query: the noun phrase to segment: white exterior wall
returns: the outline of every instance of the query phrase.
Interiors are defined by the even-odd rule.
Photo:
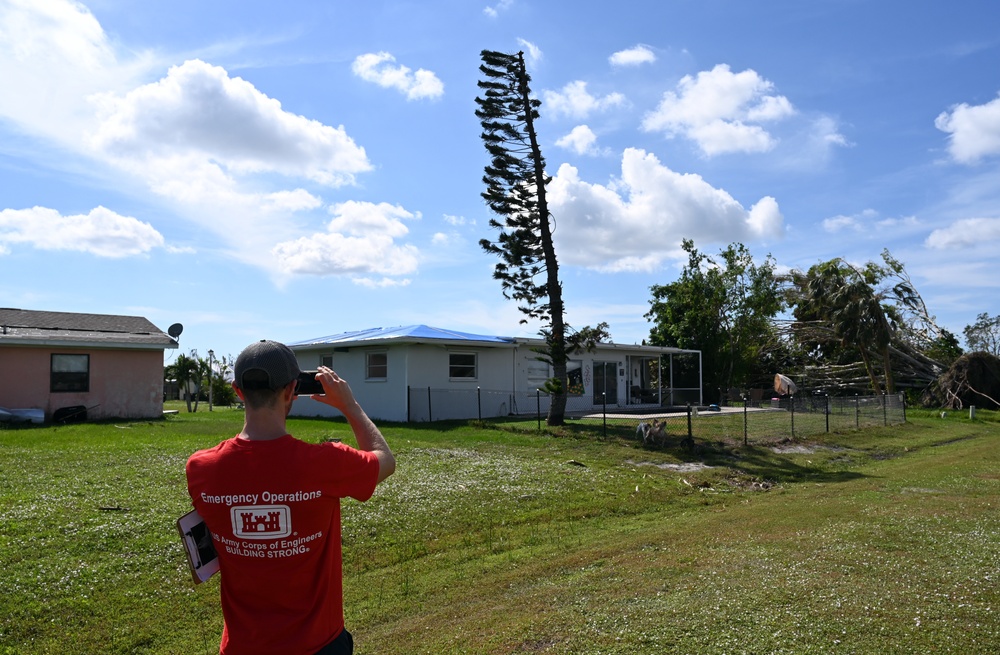
[[[349,383],[357,401],[372,419],[391,421],[406,421],[407,344],[391,346],[352,347],[346,352],[335,352],[329,347],[315,350],[295,352],[301,369],[312,370],[319,366],[323,355],[333,355],[333,369]],[[307,398],[300,398],[295,401],[291,413],[295,416],[341,416],[340,412],[326,404]],[[385,379],[366,380],[366,355],[370,352],[381,352],[387,354],[387,374]]]
[[[417,421],[478,418],[480,411],[485,418],[508,413],[511,402],[510,394],[513,388],[515,349],[507,347],[485,347],[479,346],[414,344],[409,349],[410,420]],[[476,377],[456,379],[449,378],[449,363],[451,353],[476,355]]]
[[[302,369],[314,369],[320,364],[322,355],[333,355],[333,368],[349,382],[359,403],[373,419],[388,421],[416,421],[487,418],[515,413],[528,415],[548,411],[548,396],[535,392],[551,375],[551,370],[537,360],[538,355],[531,350],[541,342],[519,342],[517,346],[416,343],[390,343],[383,341],[369,346],[351,345],[339,352],[331,345],[295,351]],[[598,346],[594,353],[578,353],[570,357],[571,361],[581,363],[583,394],[568,396],[567,411],[598,411],[603,407],[600,399],[595,399],[595,362],[613,362],[617,397],[608,399],[608,408],[623,408],[630,404],[630,386],[636,371],[630,371],[631,357],[657,357],[660,352],[607,344]],[[453,353],[476,354],[476,378],[449,378],[449,356]],[[296,401],[291,414],[299,416],[338,416],[339,412],[325,404],[305,398]],[[370,352],[384,352],[387,356],[387,376],[385,380],[366,380],[366,355]]]

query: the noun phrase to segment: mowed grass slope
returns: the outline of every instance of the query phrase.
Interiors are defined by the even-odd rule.
[[[360,654],[582,653],[1000,653],[1000,469],[997,450],[1000,425],[982,411],[977,419],[912,414],[906,426],[787,441],[778,447],[701,439],[696,451],[644,449],[632,441],[604,441],[583,431],[534,432],[534,421],[507,429],[462,424],[383,427],[398,456],[398,470],[367,504],[345,501],[344,535],[347,618]],[[217,653],[221,622],[217,578],[195,588],[187,572],[173,520],[189,508],[183,471],[186,456],[240,430],[242,413],[218,407],[215,412],[182,413],[162,421],[0,430],[0,653]],[[292,420],[290,430],[306,440],[353,439],[342,422]]]

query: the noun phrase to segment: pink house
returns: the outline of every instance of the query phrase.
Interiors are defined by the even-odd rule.
[[[43,411],[48,421],[85,407],[87,419],[161,417],[163,410],[163,350],[179,346],[176,340],[142,317],[39,311],[0,308],[0,407],[10,409],[35,409]]]

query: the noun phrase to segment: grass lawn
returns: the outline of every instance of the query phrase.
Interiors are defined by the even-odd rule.
[[[544,654],[997,653],[1000,646],[1000,417],[984,411],[971,421],[965,413],[910,412],[907,425],[744,446],[741,438],[698,439],[697,450],[645,449],[631,440],[604,439],[581,428],[539,434],[533,421],[501,427],[463,423],[382,427],[398,458],[398,470],[367,503],[345,502],[344,535],[347,620],[360,654]],[[181,413],[160,421],[0,429],[0,654],[207,653],[217,652],[221,626],[217,578],[195,587],[187,571],[173,521],[189,508],[183,469],[188,454],[236,433],[243,423],[240,410],[203,408],[195,414]],[[335,437],[354,443],[344,422],[294,419],[289,430],[307,441]]]

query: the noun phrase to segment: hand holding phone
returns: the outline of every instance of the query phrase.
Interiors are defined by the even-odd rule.
[[[323,394],[324,390],[320,381],[316,379],[317,371],[313,370],[310,371],[302,371],[298,377],[298,384],[296,392],[299,395],[304,395]]]

